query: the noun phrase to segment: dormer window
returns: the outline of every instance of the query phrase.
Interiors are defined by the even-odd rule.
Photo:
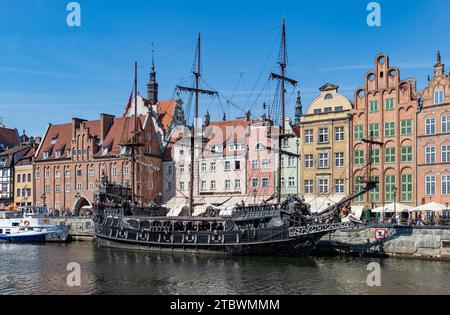
[[[56,151],[55,154],[56,159],[57,158],[61,157],[61,151]]]
[[[108,154],[109,150],[109,148],[108,147],[104,147],[102,150],[102,156],[104,156]]]
[[[51,145],[52,145],[56,144],[58,137],[58,135],[57,135],[53,137],[51,141]]]
[[[331,93],[327,93],[329,94],[326,94],[324,99],[327,100],[329,100],[333,99],[333,95]]]
[[[67,150],[67,155],[69,159],[71,156],[71,150],[69,150],[71,149]]]
[[[262,151],[264,148],[263,144],[259,143],[256,145],[256,150],[258,151]]]
[[[120,154],[125,155],[123,154],[127,154],[127,150],[128,151],[126,146],[121,146],[120,149]]]

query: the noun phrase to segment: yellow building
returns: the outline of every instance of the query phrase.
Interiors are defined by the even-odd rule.
[[[34,174],[33,169],[32,158],[34,154],[34,150],[32,149],[22,158],[16,163],[14,170],[14,205],[17,207],[29,205],[34,205],[34,199],[33,195],[34,191]]]
[[[312,210],[321,210],[340,200],[349,193],[350,155],[349,145],[350,141],[350,112],[353,104],[344,96],[338,93],[338,86],[328,83],[320,88],[320,95],[311,103],[306,112],[300,119],[301,153],[300,190],[307,202],[311,204]]]

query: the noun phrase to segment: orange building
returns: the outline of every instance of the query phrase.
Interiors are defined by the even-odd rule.
[[[388,56],[382,53],[376,57],[374,70],[366,73],[363,87],[356,90],[353,110],[351,112],[351,129],[353,133],[351,140],[352,155],[351,172],[353,180],[352,185],[353,191],[358,191],[362,186],[361,179],[366,173],[369,154],[367,144],[363,143],[362,139],[369,139],[372,135],[374,140],[385,143],[383,148],[373,147],[373,171],[372,175],[378,179],[380,183],[378,188],[356,200],[354,204],[375,207],[396,201],[413,206],[416,202],[416,171],[416,138],[415,133],[417,106],[417,100],[416,83],[414,79],[401,80],[399,69],[390,65]]]
[[[441,63],[441,57],[438,51],[437,58],[437,62],[434,68],[434,75],[429,81],[427,87],[423,90],[421,110],[417,117],[417,144],[418,148],[417,155],[418,160],[417,163],[417,204],[425,204],[431,202],[437,202],[443,204],[450,203],[450,82],[449,75],[445,74],[444,64]]]

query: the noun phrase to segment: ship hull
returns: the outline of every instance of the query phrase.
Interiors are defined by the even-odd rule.
[[[208,254],[227,255],[250,256],[280,256],[303,257],[308,257],[316,247],[320,239],[326,233],[320,233],[316,234],[310,235],[295,238],[264,242],[219,244],[176,244],[165,242],[152,242],[124,239],[96,234],[95,236],[97,243],[100,247],[156,252],[181,253]]]

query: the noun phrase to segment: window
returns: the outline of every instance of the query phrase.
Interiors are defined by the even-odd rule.
[[[256,150],[258,151],[262,151],[264,148],[263,144],[259,143],[256,145]]]
[[[210,183],[211,190],[216,190],[216,181],[214,180],[213,179]]]
[[[444,133],[450,133],[450,116],[443,116],[441,119],[441,132]]]
[[[262,168],[266,169],[269,168],[269,160],[267,159],[263,159],[262,162]],[[257,164],[256,167],[258,167]],[[256,161],[257,163],[257,160]]]
[[[88,186],[88,190],[91,191],[95,190],[94,189],[94,186],[91,182]]]
[[[46,184],[48,185],[45,185],[44,189],[45,191],[45,193],[50,193],[50,185]]]
[[[324,113],[328,113],[332,112],[332,107],[328,107],[324,108]]]
[[[372,123],[374,124],[369,124],[369,135],[370,137],[374,136],[372,137],[377,138],[380,136],[379,131],[379,124],[377,123]]]
[[[409,174],[405,175],[402,175],[402,181],[401,185],[402,189],[401,194],[401,201],[406,202],[410,202],[412,201],[413,183],[413,175],[407,175]]]
[[[372,163],[375,164],[380,164],[380,149],[373,149],[372,152]]]
[[[335,153],[335,166],[338,167],[344,167],[344,153],[342,152],[338,152],[340,153]]]
[[[386,151],[385,156],[385,162],[388,163],[395,163],[396,161],[396,148],[392,147],[393,148],[386,148],[385,151]]]
[[[309,155],[305,155],[305,168],[310,169],[314,167],[313,155],[307,154]]]
[[[430,164],[435,163],[436,152],[435,151],[435,147],[426,147],[425,150],[426,161],[425,162],[426,164]]]
[[[363,165],[364,163],[364,151],[362,150],[356,150],[355,153],[355,162],[354,160],[355,165]]]
[[[369,192],[369,200],[373,202],[379,202],[380,200],[380,188],[378,183],[377,186]],[[379,182],[379,176],[376,176],[372,178]]]
[[[55,209],[59,211],[61,210],[61,204],[57,202],[56,204],[55,202]]]
[[[170,164],[167,168],[167,174],[170,175],[171,175],[173,170],[173,166],[171,165]]]
[[[328,185],[329,180],[325,178],[321,179],[319,179],[319,192],[320,194],[324,194],[328,193]]]
[[[65,176],[66,178],[70,178],[71,174],[70,176],[70,170],[66,170],[65,172]]]
[[[17,197],[20,197],[21,193],[21,190],[19,189],[17,189],[16,192]]]
[[[203,172],[207,172],[207,163],[203,162],[202,164],[201,162],[201,171]]]
[[[288,167],[294,167],[296,166],[296,162],[295,157],[291,156],[289,156],[288,159]]]
[[[401,135],[411,135],[412,133],[412,120],[402,120],[401,123]]]
[[[21,181],[21,176],[19,173],[17,176],[17,182],[20,183]]]
[[[40,177],[40,171],[36,171],[35,177],[37,178],[35,179],[39,179]]]
[[[401,159],[402,162],[412,162],[412,156],[413,158],[412,150],[412,146],[405,146],[407,147],[402,147],[401,150],[402,150]]]
[[[82,191],[83,187],[82,184],[78,183],[80,184],[77,184],[77,191]]]
[[[319,153],[319,163],[318,167],[321,168],[328,168],[329,165],[328,160],[328,153],[326,152],[322,153]]]
[[[395,180],[396,182],[396,176],[394,175],[386,175],[385,178],[385,196],[386,202],[394,202],[394,197],[395,193],[394,192],[396,185]]]
[[[241,169],[241,165],[240,161],[235,161],[235,170],[240,170]]]
[[[385,125],[385,137],[394,137],[396,133],[395,130],[395,122],[386,122]]]
[[[434,105],[436,105],[443,104],[444,102],[444,91],[435,91],[434,94]]]
[[[262,187],[264,188],[268,188],[269,186],[269,178],[263,178],[262,181]]]
[[[259,166],[258,160],[252,160],[252,168],[253,170],[257,170]]]
[[[22,182],[26,182],[26,174],[22,174]]]
[[[67,192],[67,193],[71,191],[70,186],[70,184],[65,184],[65,192]]]
[[[241,188],[241,184],[240,179],[235,179],[235,189],[240,189]]]
[[[450,145],[443,145],[441,148],[441,159],[443,163],[450,162]]]
[[[217,171],[216,170],[216,162],[211,162],[210,166],[210,170],[213,172]]]
[[[285,179],[283,176],[281,179],[281,187],[285,187]]]
[[[225,189],[227,190],[231,189],[231,180],[225,180]]]
[[[45,172],[45,178],[48,178],[46,179],[50,178],[50,172],[51,171],[47,170]]]
[[[308,194],[312,194],[314,193],[314,189],[313,180],[305,180],[305,193]]]
[[[288,180],[288,187],[296,187],[295,181],[295,177],[289,177]]]
[[[253,177],[251,182],[252,188],[257,188],[258,186],[258,179],[254,178]]]
[[[314,142],[314,131],[312,130],[305,130],[305,142],[306,144],[310,144]]]
[[[378,101],[371,101],[369,102],[370,112],[378,112]]]
[[[354,188],[355,192],[361,192],[364,186],[363,181],[363,177],[359,176],[356,176],[354,180]],[[355,199],[356,202],[363,202],[364,200],[364,195],[361,195],[356,198]]]
[[[344,179],[339,179],[335,180],[335,192],[338,194],[344,194],[345,190],[344,181]]]
[[[336,127],[335,130],[335,141],[336,141],[340,142],[345,140],[344,131],[344,127]]]
[[[327,128],[319,128],[319,143],[328,143],[329,141],[329,129]]]
[[[60,193],[61,191],[61,185],[60,184],[56,184],[55,187],[55,191],[56,193]]]
[[[27,174],[27,181],[30,182],[31,182],[31,174],[29,174],[31,173]]]
[[[434,135],[436,131],[435,124],[435,118],[427,118],[425,121],[425,129],[426,135]]]
[[[229,161],[225,161],[224,168],[225,171],[231,171],[231,162]]]
[[[443,175],[441,178],[441,191],[442,195],[450,195],[450,175]]]
[[[333,95],[331,93],[327,93],[329,94],[326,94],[324,98],[325,100],[329,100],[333,99]]]
[[[129,166],[125,166],[124,169],[123,173],[124,175],[128,175],[129,173]]]
[[[181,174],[185,173],[185,165],[184,164],[180,164],[179,167],[180,172]]]
[[[431,196],[436,194],[436,177],[434,176],[426,176],[425,179],[425,192],[427,196]]]
[[[354,128],[354,140],[362,140],[364,137],[364,126],[362,125],[356,125]]]
[[[201,184],[201,190],[207,190],[207,182],[206,181],[202,181]]]
[[[388,98],[390,99],[386,99],[385,102],[385,109],[388,110],[393,110],[394,108],[394,98]]]
[[[321,109],[314,109],[313,113],[316,114],[320,114],[322,112]]]
[[[290,139],[286,138],[282,140],[282,147],[285,148],[289,148],[290,144],[289,146],[289,140]]]
[[[342,107],[344,106],[336,106],[335,109],[336,112],[342,112],[344,108]]]
[[[79,168],[76,172],[77,177],[81,177],[82,175],[82,170],[80,169]]]
[[[153,181],[149,181],[148,180],[147,185],[148,190],[153,190],[154,189],[154,185]]]
[[[94,177],[94,169],[93,168],[89,168],[88,172],[88,176],[90,177]]]
[[[111,170],[111,172],[112,176],[116,176],[117,174],[117,167],[115,166],[113,166]]]
[[[179,189],[180,191],[184,191],[185,189],[185,182],[180,182],[179,185]]]
[[[49,152],[44,152],[43,157],[43,159],[47,159],[49,156]]]

